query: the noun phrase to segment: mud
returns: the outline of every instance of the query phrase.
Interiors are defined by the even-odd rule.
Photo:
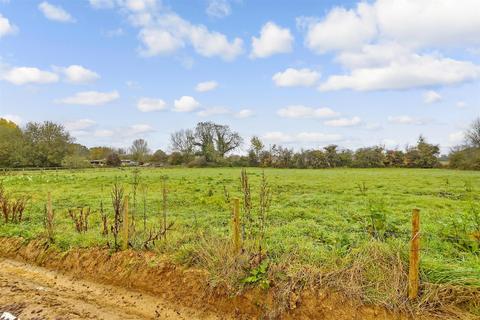
[[[268,291],[256,289],[233,295],[226,289],[209,287],[208,274],[202,270],[184,268],[174,264],[165,257],[158,256],[150,252],[126,251],[112,254],[108,249],[75,249],[65,252],[60,252],[41,241],[26,242],[18,238],[0,238],[0,257],[9,258],[0,262],[0,285],[5,294],[0,294],[0,310],[11,309],[22,314],[22,319],[238,319],[269,319],[272,315],[272,294]],[[333,293],[307,290],[300,295],[292,293],[288,310],[276,318],[286,319],[365,320],[381,319],[386,320],[409,319],[404,316],[393,314],[381,308],[365,306]],[[23,264],[17,261],[25,262],[31,265]]]
[[[155,296],[110,285],[102,285],[92,282],[78,279],[42,268],[33,266],[23,263],[6,259],[0,259],[0,314],[8,312],[21,319],[170,319],[174,320],[181,319],[225,319],[215,315],[196,311],[195,309],[179,306]]]

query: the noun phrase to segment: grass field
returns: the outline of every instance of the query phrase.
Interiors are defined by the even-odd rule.
[[[265,175],[271,188],[272,200],[266,224],[265,246],[271,265],[280,266],[289,275],[309,269],[324,275],[362,266],[361,282],[357,289],[367,301],[397,305],[401,303],[388,295],[404,296],[404,292],[394,294],[388,290],[399,290],[388,282],[392,280],[388,268],[393,266],[404,273],[408,264],[408,248],[412,208],[421,209],[422,250],[421,257],[422,281],[426,283],[456,286],[480,290],[480,257],[479,253],[480,235],[480,172],[412,169],[359,169],[297,170],[265,169]],[[225,190],[233,197],[242,198],[239,168],[217,168],[201,169],[171,168],[165,169],[140,169],[135,214],[137,233],[142,234],[143,195],[146,188],[148,226],[159,225],[161,221],[162,196],[161,177],[167,175],[168,197],[168,221],[174,224],[165,241],[157,241],[153,250],[170,255],[178,261],[188,264],[199,264],[218,276],[217,281],[224,277],[225,259],[222,245],[229,242],[231,207],[226,200]],[[133,169],[89,169],[82,171],[39,171],[13,172],[0,177],[5,188],[13,197],[28,194],[31,198],[25,214],[25,221],[18,224],[0,224],[0,235],[34,238],[44,235],[43,218],[47,194],[51,192],[56,213],[55,226],[55,245],[60,248],[102,246],[112,239],[101,236],[101,223],[98,209],[102,200],[111,218],[113,214],[110,194],[113,182],[117,179],[125,185],[127,193],[132,191]],[[83,234],[77,233],[66,210],[77,206],[91,207],[90,230]],[[259,200],[258,192],[262,169],[248,169],[254,206]],[[243,278],[248,271],[242,270],[232,282]],[[129,206],[133,212],[132,194]],[[394,265],[398,259],[401,265]]]

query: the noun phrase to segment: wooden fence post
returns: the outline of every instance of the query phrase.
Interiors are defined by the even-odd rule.
[[[54,230],[53,232],[54,225],[53,227],[54,214],[52,204],[52,200],[51,193],[49,190],[47,198],[47,215],[45,223],[46,225],[49,241],[52,242],[54,241]]]
[[[122,248],[123,250],[127,250],[128,249],[129,233],[129,223],[128,219],[129,215],[128,208],[128,197],[127,195],[124,199],[124,206],[123,229],[123,235]]]
[[[240,202],[238,198],[234,198],[233,201],[233,207],[232,226],[232,230],[233,242],[234,250],[235,254],[239,253],[241,248],[241,244],[240,233],[241,229],[240,224]]]
[[[420,213],[419,209],[413,209],[412,216],[412,237],[410,243],[410,252],[409,267],[408,290],[408,297],[411,301],[417,298],[419,290],[419,269],[420,247]]]

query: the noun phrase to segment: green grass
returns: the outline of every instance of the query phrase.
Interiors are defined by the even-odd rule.
[[[302,170],[266,169],[265,173],[272,189],[273,199],[269,212],[266,245],[271,262],[279,262],[294,255],[296,266],[312,266],[325,273],[352,265],[353,257],[375,241],[369,231],[373,226],[380,231],[379,241],[399,255],[404,263],[408,262],[408,243],[410,228],[411,209],[421,209],[422,250],[421,263],[423,280],[433,283],[444,283],[480,288],[480,259],[478,242],[470,238],[476,227],[475,215],[480,216],[480,172],[444,170],[400,169],[356,169]],[[219,168],[197,169],[174,168],[169,169],[141,169],[141,185],[148,186],[148,225],[158,224],[160,220],[161,196],[161,175],[168,175],[168,220],[175,223],[166,243],[157,241],[157,251],[174,255],[183,261],[192,261],[200,238],[229,239],[230,209],[225,200],[224,186],[232,197],[241,197],[239,168]],[[16,172],[0,177],[6,189],[13,195],[28,194],[32,199],[25,215],[27,220],[17,225],[0,223],[0,234],[6,236],[39,237],[43,231],[43,211],[48,191],[52,193],[54,207],[56,211],[56,243],[62,248],[104,245],[107,240],[100,235],[100,220],[98,212],[92,215],[90,231],[85,234],[77,234],[65,210],[79,206],[90,206],[97,212],[101,199],[112,216],[110,193],[112,184],[117,177],[131,191],[132,169],[90,169],[81,171]],[[258,190],[262,170],[251,168],[249,172],[254,205],[258,203]],[[142,199],[140,191],[137,200],[137,229],[141,230]]]

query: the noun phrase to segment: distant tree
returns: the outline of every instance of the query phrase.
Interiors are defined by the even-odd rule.
[[[68,148],[68,154],[85,158],[88,158],[90,154],[90,150],[85,146],[77,143],[71,143]]]
[[[436,167],[440,165],[439,158],[440,150],[438,145],[429,144],[423,136],[420,136],[416,146],[407,148],[405,155],[405,162],[408,167],[427,168],[431,168]]]
[[[168,163],[171,165],[180,165],[186,162],[183,154],[177,151],[175,151],[171,153],[168,158]]]
[[[405,155],[403,151],[399,150],[388,150],[386,151],[385,160],[385,165],[389,167],[400,167],[404,165],[405,161]]]
[[[465,132],[465,136],[466,140],[468,146],[476,148],[480,148],[480,118],[476,118],[471,124],[469,129]]]
[[[258,166],[260,163],[260,155],[264,148],[264,144],[262,142],[257,136],[253,136],[250,141],[250,146],[248,154],[249,158],[249,165],[254,166]]]
[[[351,150],[345,149],[343,150],[341,150],[338,154],[338,166],[341,167],[351,167],[353,162],[353,153]]]
[[[163,150],[159,149],[155,151],[151,157],[151,162],[160,164],[164,164],[168,162],[168,156]]]
[[[26,158],[28,165],[45,167],[54,166],[60,166],[64,158],[68,154],[69,146],[73,140],[69,134],[62,125],[47,121],[42,123],[35,123],[31,122],[27,124],[24,133],[26,148]]]
[[[93,147],[89,149],[89,159],[94,160],[101,160],[106,159],[108,155],[114,152],[112,148],[103,146],[104,147]]]
[[[0,167],[15,167],[20,166],[24,164],[24,147],[23,134],[20,128],[14,123],[8,120],[0,118]]]
[[[181,153],[185,159],[192,159],[195,151],[195,139],[192,130],[188,129],[189,130],[182,130],[175,132],[171,135],[171,147],[173,151]]]
[[[131,147],[130,148],[130,152],[133,160],[134,160],[140,163],[144,163],[151,151],[150,150],[148,146],[148,143],[143,139],[138,139],[134,140]]]
[[[338,166],[339,164],[339,157],[337,151],[338,146],[336,145],[330,145],[324,148],[325,152],[325,156],[328,164],[328,166],[333,168]]]
[[[384,151],[383,147],[377,146],[373,146],[375,147],[370,147],[357,149],[354,155],[353,166],[361,168],[371,168],[384,167],[384,162],[385,158]]]
[[[195,154],[205,157],[207,162],[213,162],[218,158],[222,158],[229,152],[234,150],[240,146],[242,142],[242,139],[238,133],[232,131],[229,126],[216,124],[212,122],[201,122],[196,125],[195,130],[181,130],[176,132],[171,135],[171,140],[172,150],[180,152],[186,157],[192,158],[190,157]]]
[[[113,152],[106,157],[106,164],[107,166],[116,167],[121,166],[121,160],[118,154]]]

